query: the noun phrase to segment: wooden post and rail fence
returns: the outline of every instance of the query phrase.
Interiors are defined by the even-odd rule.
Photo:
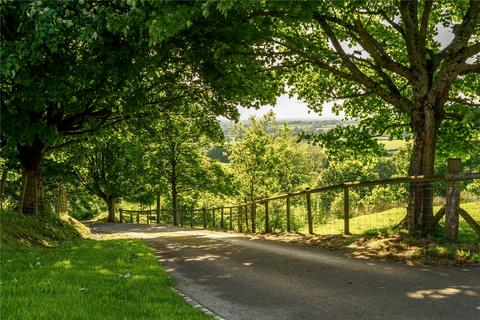
[[[464,210],[460,206],[460,182],[466,180],[480,179],[480,172],[472,173],[463,173],[461,161],[457,159],[448,159],[447,164],[448,170],[446,175],[397,177],[393,178],[369,181],[346,182],[339,184],[298,191],[254,200],[232,205],[226,205],[213,208],[181,209],[182,225],[184,217],[188,217],[190,227],[200,224],[205,230],[209,225],[216,229],[227,229],[233,231],[236,224],[237,232],[250,232],[255,233],[257,229],[257,205],[263,205],[264,211],[264,230],[267,234],[272,231],[269,203],[273,201],[285,200],[285,210],[286,230],[289,234],[292,230],[292,221],[291,198],[305,196],[308,230],[308,234],[314,234],[314,229],[311,194],[332,191],[343,191],[343,234],[350,235],[350,190],[355,188],[408,183],[412,185],[439,182],[447,182],[446,203],[434,216],[432,222],[432,228],[445,216],[445,231],[448,238],[455,239],[458,233],[459,217],[463,218],[472,228],[480,236],[480,225]],[[173,209],[162,209],[158,208],[154,210],[120,210],[120,223],[124,222],[129,223],[140,222],[140,216],[146,216],[146,223],[156,222],[160,223],[162,219],[160,219],[161,212],[173,213]],[[220,221],[219,226],[216,222],[215,212],[220,210]],[[228,208],[228,224],[225,224],[225,212]],[[199,213],[201,222],[194,220],[199,216],[194,213]],[[234,211],[236,211],[236,223],[234,222]],[[206,215],[211,210],[211,219]]]

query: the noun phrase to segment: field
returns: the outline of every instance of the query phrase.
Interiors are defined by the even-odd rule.
[[[406,146],[407,142],[403,140],[379,140],[379,141],[384,147],[387,151],[392,151],[397,150]]]

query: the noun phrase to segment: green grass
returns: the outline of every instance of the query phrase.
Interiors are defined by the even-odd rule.
[[[352,234],[372,235],[389,232],[392,232],[392,228],[396,226],[405,216],[406,212],[406,208],[393,208],[388,210],[376,213],[358,216],[350,219],[350,230]],[[334,219],[322,224],[314,224],[314,233],[321,235],[343,234],[344,223],[343,219]],[[478,243],[480,238],[464,219],[460,217],[458,242],[469,243]],[[461,207],[469,213],[473,219],[480,223],[480,202],[463,203]],[[308,226],[303,226],[300,232],[304,233],[308,232]],[[437,206],[433,208],[435,212],[441,208]],[[444,218],[439,225],[444,227]]]
[[[452,241],[446,238],[444,232],[444,219],[440,220],[440,224],[428,237],[409,237],[405,230],[394,228],[404,217],[406,213],[405,208],[395,208],[381,212],[350,218],[350,229],[353,236],[342,237],[343,229],[343,219],[333,219],[324,224],[314,224],[315,241],[307,240],[317,246],[347,250],[366,256],[397,259],[412,263],[435,265],[453,264],[480,263],[480,237],[468,224],[464,219],[460,216],[458,237],[457,241]],[[480,223],[480,202],[463,203],[461,207],[469,213],[476,222]],[[300,232],[305,235],[308,231],[307,226],[303,226]],[[434,207],[436,212],[441,207]]]
[[[397,150],[406,146],[407,142],[403,140],[379,140],[379,143],[383,144],[384,148],[387,150]]]
[[[9,213],[1,213],[1,223],[2,241],[0,267],[0,295],[2,319],[212,319],[189,305],[171,289],[172,281],[154,256],[153,249],[140,240],[123,239],[98,241],[80,238],[78,229],[69,223],[56,219],[45,221],[29,217],[16,217]],[[26,223],[22,226],[11,224],[17,220]],[[50,226],[46,232],[45,225]]]

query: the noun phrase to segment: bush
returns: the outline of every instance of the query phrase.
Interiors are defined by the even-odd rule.
[[[366,197],[362,199],[363,206],[368,213],[372,212],[381,211],[387,210],[391,208],[396,207],[407,201],[408,197],[408,191],[405,185],[387,185],[385,186],[378,186],[374,187],[371,191]]]

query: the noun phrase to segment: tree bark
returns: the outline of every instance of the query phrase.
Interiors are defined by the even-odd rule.
[[[177,188],[176,179],[175,173],[173,174],[172,175],[171,183],[172,203],[172,216],[173,224],[174,226],[178,226],[178,214],[177,216],[178,207],[177,209],[178,203],[178,192]]]
[[[412,120],[414,136],[414,143],[410,162],[409,175],[414,176],[422,175],[426,176],[430,176],[434,174],[435,151],[437,139],[437,134],[441,119],[436,114],[432,105],[427,102],[412,113]],[[428,232],[431,225],[431,221],[433,217],[433,196],[432,183],[410,183],[410,195],[407,210],[407,221],[408,229],[411,234],[419,231],[424,234]]]
[[[156,197],[156,222],[157,224],[160,223],[160,211],[161,203],[160,194],[157,194]]]
[[[4,192],[6,181],[8,174],[8,168],[5,168],[2,172],[0,184],[0,210],[3,210],[3,206]]]
[[[107,196],[106,203],[107,201],[108,211],[108,222],[115,222],[115,200],[113,196]]]
[[[36,138],[31,145],[17,145],[17,149],[19,153],[19,158],[22,170],[22,182],[23,180],[19,208],[22,213],[30,214],[34,214],[43,212],[44,206],[43,184],[42,173],[42,161],[46,150],[46,146],[40,139]]]

